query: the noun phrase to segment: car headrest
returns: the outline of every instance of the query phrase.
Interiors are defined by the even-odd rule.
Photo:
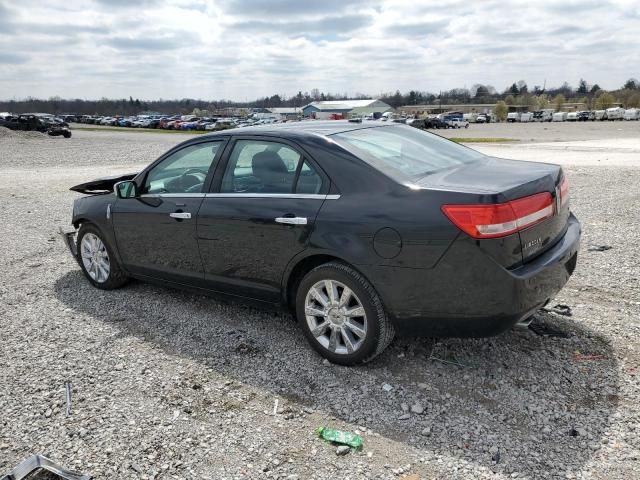
[[[277,153],[270,151],[264,151],[255,154],[252,158],[252,169],[255,176],[259,177],[279,175],[288,173],[288,170],[284,162]]]

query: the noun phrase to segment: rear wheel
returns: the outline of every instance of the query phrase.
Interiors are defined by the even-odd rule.
[[[315,268],[304,277],[298,288],[296,298],[296,309],[298,320],[311,346],[323,356],[333,363],[350,366],[368,362],[382,352],[391,342],[395,334],[393,326],[387,316],[380,298],[370,283],[358,272],[345,264],[337,263],[328,263]]]
[[[78,233],[77,240],[77,251],[78,261],[83,272],[92,285],[100,289],[109,290],[118,288],[127,283],[128,278],[120,266],[113,253],[112,249],[104,239],[102,234],[93,224],[83,224]]]

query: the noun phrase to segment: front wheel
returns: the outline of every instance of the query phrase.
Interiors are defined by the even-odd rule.
[[[350,366],[368,362],[381,353],[391,342],[395,334],[393,326],[385,312],[382,302],[374,288],[359,272],[347,265],[340,263],[328,263],[315,268],[304,277],[298,288],[296,298],[296,311],[298,320],[308,341],[316,351],[333,363]]]
[[[102,234],[93,224],[83,224],[78,232],[77,241],[77,255],[78,261],[84,274],[93,286],[100,289],[107,290],[115,289],[120,287],[127,283],[128,278],[115,257],[112,249],[104,239]]]

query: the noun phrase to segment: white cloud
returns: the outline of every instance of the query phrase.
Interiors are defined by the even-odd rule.
[[[640,41],[636,31],[640,10],[636,0],[587,0],[495,1],[442,0],[436,4],[411,0],[326,0],[322,2],[303,2],[299,0],[147,0],[137,1],[27,0],[19,2],[0,0],[0,98],[19,98],[27,96],[99,97],[178,98],[182,97],[248,99],[275,93],[288,96],[314,88],[335,93],[373,93],[412,89],[434,91],[485,82],[501,89],[522,78],[531,85],[559,85],[566,80],[575,85],[581,77],[606,88],[618,88],[627,78],[640,76],[637,64]]]

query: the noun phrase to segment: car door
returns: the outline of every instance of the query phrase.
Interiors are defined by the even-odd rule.
[[[194,143],[171,151],[152,165],[149,169],[137,178],[139,194],[136,198],[118,199],[113,205],[111,213],[118,250],[124,266],[130,273],[178,283],[202,285],[204,274],[196,234],[197,214],[211,180],[225,143],[225,138]]]
[[[210,288],[232,294],[272,302],[279,302],[282,277],[287,263],[305,248],[314,226],[316,216],[329,190],[329,180],[319,167],[294,144],[269,138],[249,137],[237,138],[227,150],[224,169],[220,167],[212,192],[206,195],[198,215],[198,238],[203,261],[205,278]]]

